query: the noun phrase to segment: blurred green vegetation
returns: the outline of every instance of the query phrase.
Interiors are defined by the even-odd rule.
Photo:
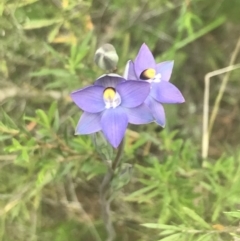
[[[238,40],[240,19],[239,13],[240,1],[236,0],[209,1],[205,0],[182,0],[134,1],[114,0],[110,1],[96,0],[1,0],[0,8],[0,241],[53,241],[106,240],[106,232],[102,221],[99,200],[99,185],[106,170],[104,163],[89,136],[74,136],[74,129],[81,113],[68,96],[70,92],[93,82],[103,72],[94,65],[93,58],[96,47],[108,41],[116,47],[120,60],[117,73],[122,74],[127,59],[134,59],[141,44],[145,41],[152,50],[158,62],[175,59],[174,71],[171,80],[183,93],[187,102],[179,106],[165,105],[168,124],[164,130],[153,123],[148,125],[129,127],[123,161],[134,165],[132,180],[119,193],[113,203],[113,219],[117,234],[117,240],[126,241],[134,240],[189,241],[239,240],[240,161],[239,142],[240,129],[238,124],[240,119],[239,69],[232,72],[213,130],[210,142],[210,158],[203,162],[200,157],[204,79],[206,73],[228,66],[230,58]],[[216,96],[223,76],[218,76],[212,80],[210,95],[210,111]],[[236,64],[240,61],[239,55]]]

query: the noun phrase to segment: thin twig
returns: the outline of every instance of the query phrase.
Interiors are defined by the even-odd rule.
[[[113,170],[109,167],[108,166],[108,170],[104,177],[103,181],[100,187],[100,198],[102,213],[102,215],[106,230],[108,234],[108,238],[107,241],[112,241],[115,239],[116,235],[115,229],[114,229],[111,217],[111,211],[110,209],[111,201],[107,199],[108,189],[109,191],[109,186],[113,177]]]
[[[239,38],[230,60],[229,66],[225,68],[221,69],[208,73],[205,77],[204,101],[203,108],[203,126],[202,147],[202,157],[203,159],[207,158],[208,154],[209,144],[210,134],[219,109],[220,103],[221,100],[227,84],[229,80],[230,72],[231,71],[235,69],[239,68],[239,65],[233,65],[236,59],[238,53],[240,49],[240,38]],[[210,119],[210,123],[208,127],[209,113],[209,100],[210,82],[210,78],[217,75],[224,74],[222,73],[227,73],[224,78],[222,83],[217,97],[215,101],[213,110]]]
[[[110,184],[114,176],[114,172],[119,165],[124,148],[124,139],[123,139],[118,149],[118,151],[115,159],[112,165],[113,166],[108,165],[108,169],[103,179],[102,183],[100,187],[100,200],[102,209],[102,213],[103,219],[108,235],[107,241],[113,241],[116,237],[116,233],[114,228],[113,225],[111,217],[111,201],[112,201],[109,197],[109,190]]]
[[[91,219],[85,211],[82,206],[77,197],[74,185],[72,179],[72,178],[69,174],[67,177],[69,185],[69,190],[68,190],[71,196],[73,203],[78,205],[79,212],[84,216],[87,221],[90,228],[90,230],[94,236],[96,240],[97,241],[102,241],[100,236],[95,227]]]
[[[29,190],[33,188],[33,182],[29,182],[31,183],[28,183],[22,187],[21,186],[21,191],[17,192],[16,195],[12,195],[11,199],[10,200],[4,207],[0,209],[0,216],[2,216],[6,214],[21,202]]]
[[[13,161],[17,158],[17,155],[14,155],[11,154],[7,155],[0,155],[0,161],[12,162]]]
[[[50,102],[53,100],[57,100],[64,99],[68,101],[70,101],[70,98],[68,93],[63,91],[63,92],[53,90],[45,91],[40,91],[35,89],[29,88],[24,87],[22,88],[16,86],[13,86],[9,87],[1,88],[0,93],[0,103],[4,101],[9,98],[13,98],[17,97],[27,99],[31,99],[37,102]]]
[[[224,77],[221,85],[216,99],[215,100],[215,101],[212,113],[210,117],[209,126],[209,132],[211,135],[212,128],[218,112],[221,100],[224,92],[226,88],[226,86],[229,80],[230,74],[232,72],[228,71]],[[238,41],[234,50],[231,56],[230,63],[229,61],[229,66],[230,66],[234,65],[235,61],[240,50],[240,36],[238,40]]]
[[[209,115],[209,101],[210,83],[210,78],[214,76],[215,76],[231,71],[235,69],[240,68],[240,64],[236,64],[238,65],[229,66],[209,73],[205,75],[205,82],[203,106],[203,127],[202,146],[202,157],[203,159],[207,158],[208,154],[209,142],[209,138],[210,134],[208,125]]]

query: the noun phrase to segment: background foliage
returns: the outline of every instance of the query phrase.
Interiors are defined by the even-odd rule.
[[[238,40],[240,19],[239,15],[240,1],[236,0],[209,1],[205,0],[160,0],[156,1],[92,0],[1,0],[0,5],[0,189],[0,241],[53,241],[106,240],[106,233],[101,217],[98,192],[99,186],[106,169],[102,161],[89,136],[74,136],[74,129],[81,113],[68,96],[71,91],[91,83],[102,73],[93,63],[93,58],[96,48],[103,43],[110,42],[115,46],[120,58],[118,73],[122,73],[127,60],[135,57],[142,43],[146,42],[152,50],[158,61],[175,59],[174,71],[171,80],[183,93],[187,102],[180,106],[166,106],[168,124],[164,130],[154,124],[139,127],[130,126],[127,134],[126,147],[123,161],[134,165],[133,175],[129,184],[119,191],[113,205],[113,218],[117,233],[117,240],[205,241],[220,240],[239,240],[240,161],[239,144],[239,102],[239,70],[232,71],[210,139],[210,157],[203,162],[200,156],[204,79],[206,73],[228,66],[230,58]],[[217,76],[212,81],[210,93],[210,111],[213,104],[220,85],[222,76]],[[240,61],[238,56],[236,63]]]

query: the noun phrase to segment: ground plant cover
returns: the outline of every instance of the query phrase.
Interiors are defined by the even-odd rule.
[[[240,241],[240,155],[239,146],[240,126],[240,1],[236,0],[161,0],[155,1],[91,0],[1,0],[0,5],[0,241],[218,241]],[[89,86],[94,89],[94,97],[103,92],[102,102],[96,102],[84,88]],[[109,75],[118,82],[113,86],[102,83]],[[154,103],[166,113],[156,111]],[[111,123],[117,115],[116,126]],[[163,63],[159,69],[157,63]]]

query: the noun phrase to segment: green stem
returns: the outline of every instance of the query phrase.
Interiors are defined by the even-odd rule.
[[[113,171],[116,170],[116,169],[120,163],[121,157],[123,153],[124,149],[125,141],[124,137],[122,141],[119,146],[117,154],[114,161],[112,165],[112,169]]]
[[[100,187],[100,200],[102,209],[102,213],[103,219],[108,235],[107,241],[111,241],[115,240],[116,236],[116,234],[111,217],[111,209],[110,205],[112,200],[108,199],[109,191],[110,184],[114,176],[114,172],[119,165],[121,160],[121,158],[124,148],[124,143],[125,143],[124,139],[123,139],[119,146],[117,154],[112,165],[113,166],[108,166],[108,170],[105,175],[103,179],[102,183]]]

